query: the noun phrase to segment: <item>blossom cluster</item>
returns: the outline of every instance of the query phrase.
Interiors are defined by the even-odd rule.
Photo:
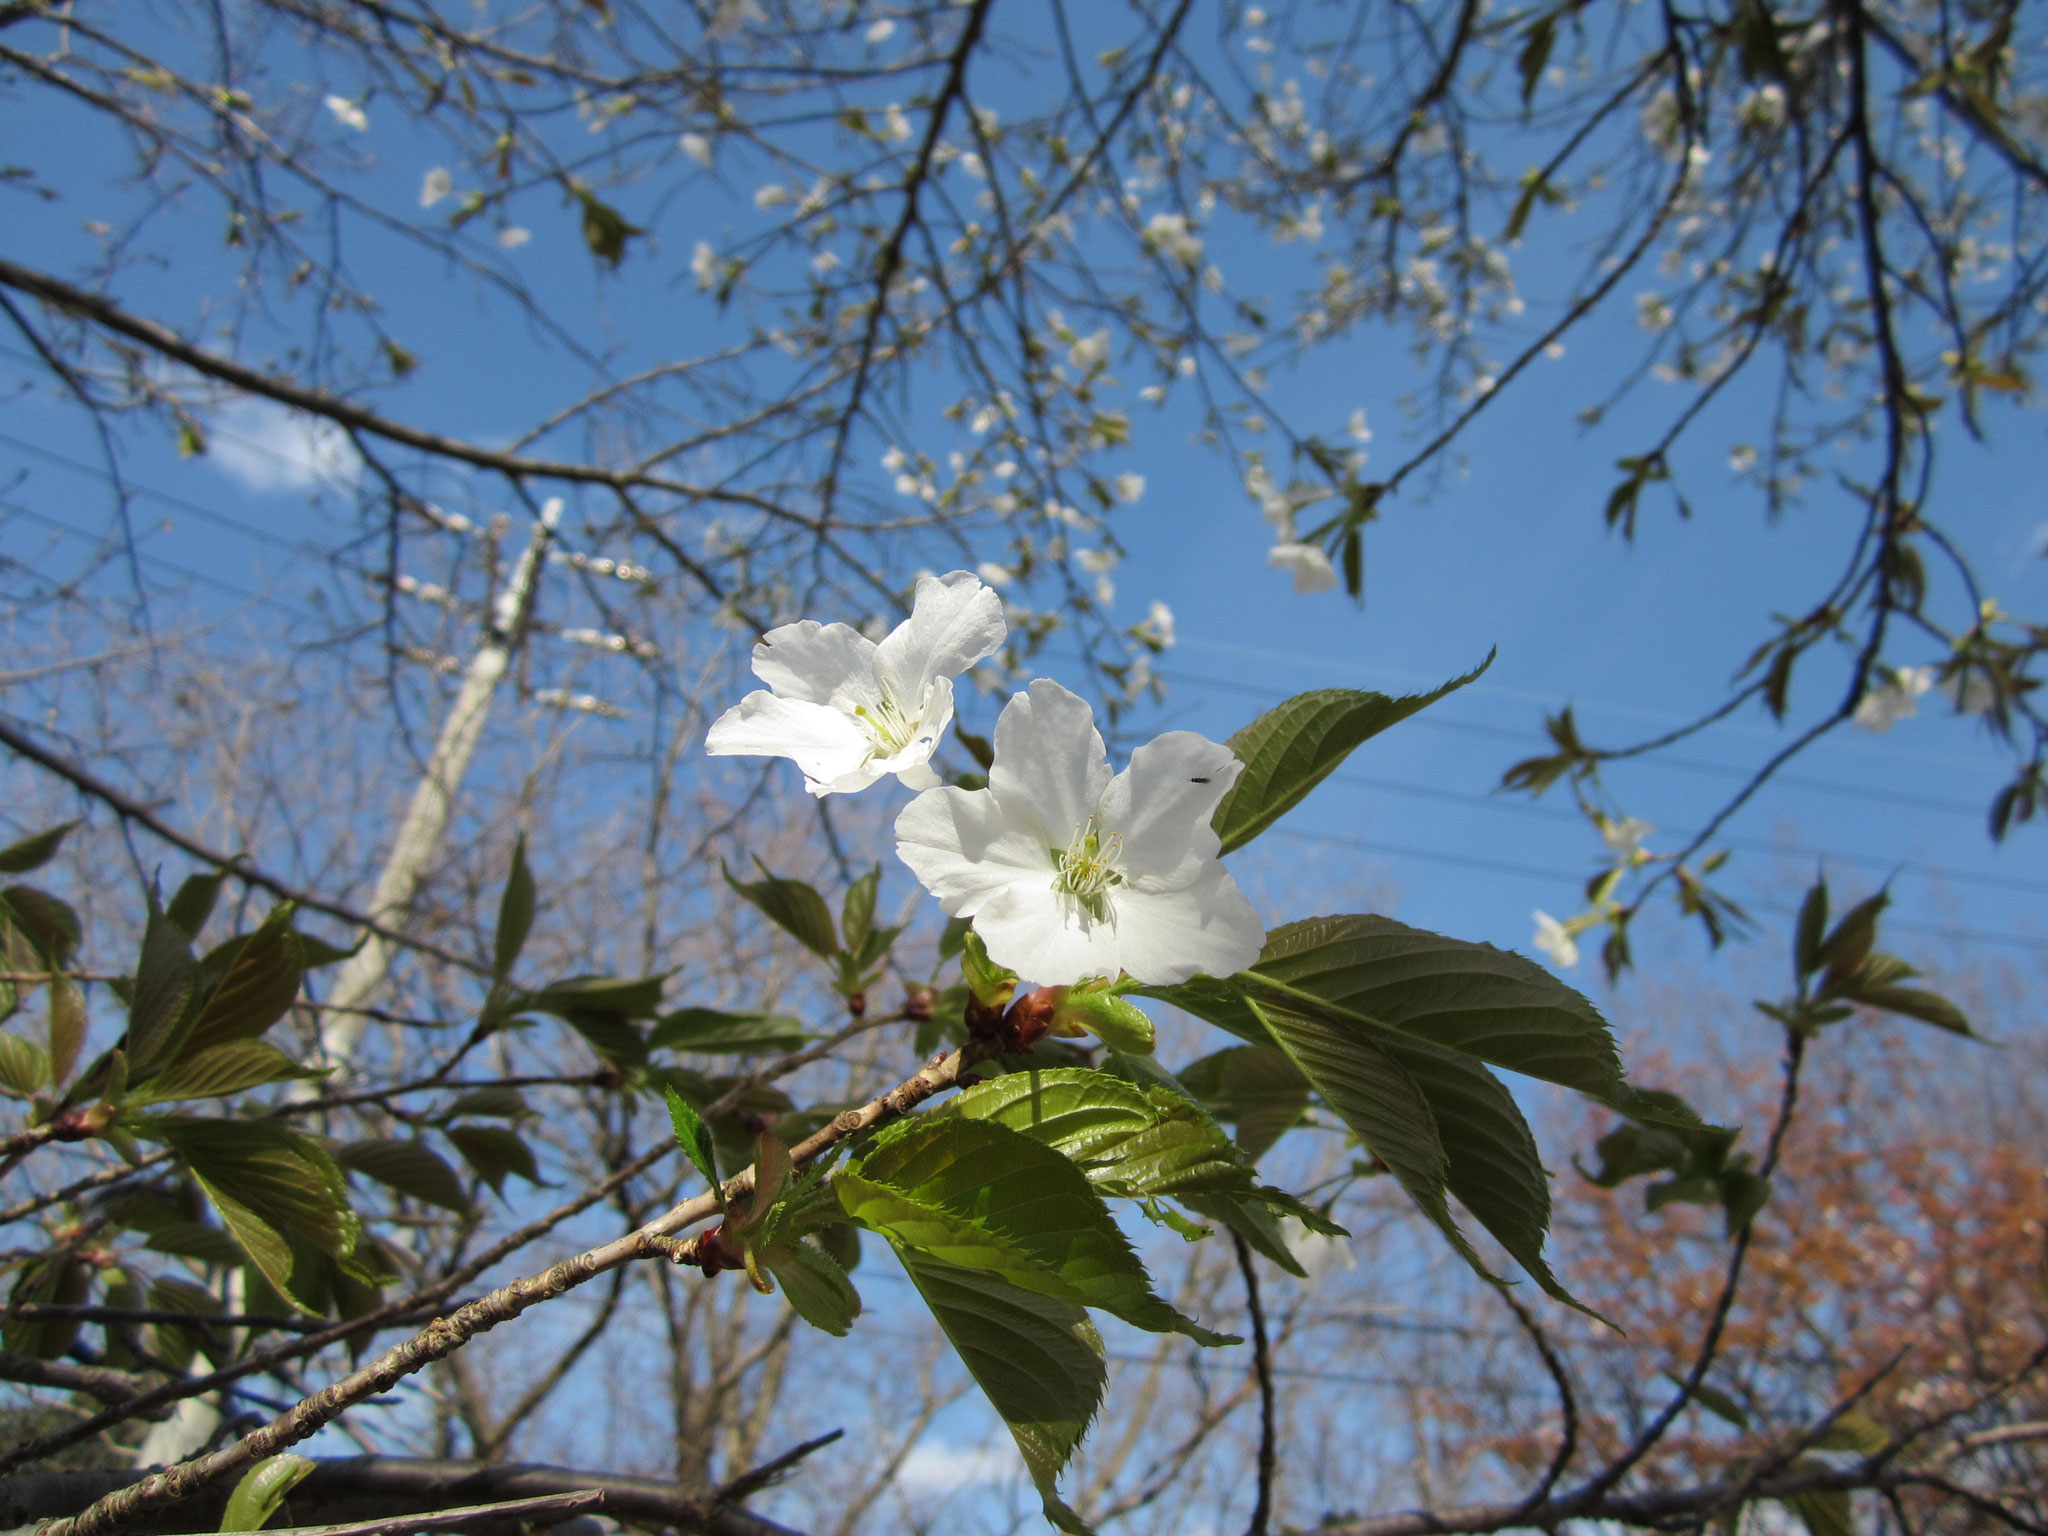
[[[1227,976],[1252,964],[1264,944],[1263,923],[1222,864],[1212,818],[1243,767],[1228,747],[1190,731],[1170,731],[1136,750],[1124,771],[1113,774],[1088,702],[1053,680],[1040,677],[1011,698],[998,719],[986,788],[943,786],[930,761],[953,717],[953,680],[1002,646],[1007,633],[1001,600],[971,572],[920,579],[910,617],[877,643],[847,624],[801,621],[768,631],[753,652],[753,671],[768,687],[750,694],[713,724],[705,742],[710,754],[785,756],[798,763],[813,796],[861,791],[891,773],[919,794],[896,820],[897,854],[952,917],[969,919],[993,961],[1048,987],[1125,974],[1145,984],[1177,984],[1199,973]]]

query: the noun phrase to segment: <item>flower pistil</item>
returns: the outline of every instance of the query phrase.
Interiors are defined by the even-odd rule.
[[[1097,832],[1095,819],[1092,815],[1078,825],[1066,849],[1049,849],[1054,865],[1053,889],[1062,899],[1096,922],[1112,922],[1108,899],[1109,889],[1124,884],[1124,876],[1118,866],[1124,835],[1114,831],[1105,837]]]

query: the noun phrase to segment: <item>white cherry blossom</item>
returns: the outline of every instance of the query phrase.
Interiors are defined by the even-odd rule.
[[[1318,546],[1296,542],[1283,542],[1271,547],[1268,558],[1269,567],[1291,571],[1296,594],[1305,594],[1331,590],[1337,586],[1337,575],[1326,553]]]
[[[1884,682],[1866,691],[1851,717],[1856,726],[1873,734],[1882,734],[1898,722],[1917,714],[1917,699],[1933,687],[1933,668],[1902,668],[1889,674]]]
[[[953,678],[1000,647],[1007,632],[999,598],[968,571],[919,577],[911,616],[877,643],[846,624],[802,621],[771,630],[753,650],[753,671],[769,688],[750,694],[713,724],[705,742],[709,754],[787,756],[804,771],[807,789],[815,796],[860,791],[892,772],[911,789],[926,789],[939,782],[928,762],[953,716]]]
[[[342,96],[330,94],[325,99],[325,106],[335,119],[344,126],[358,132],[368,132],[370,125],[366,114],[360,104]]]
[[[1573,968],[1579,963],[1580,952],[1572,930],[1539,908],[1532,913],[1536,926],[1532,943],[1561,968]]]
[[[1228,976],[1254,963],[1264,943],[1264,926],[1219,859],[1220,843],[1210,819],[1243,767],[1228,748],[1187,730],[1170,732],[1137,749],[1124,772],[1112,776],[1088,703],[1055,682],[1039,678],[1007,704],[997,724],[988,789],[969,791],[947,786],[922,793],[897,819],[898,853],[949,915],[969,918],[994,961],[1043,986],[1125,973],[1147,984],[1177,984],[1200,972]]]

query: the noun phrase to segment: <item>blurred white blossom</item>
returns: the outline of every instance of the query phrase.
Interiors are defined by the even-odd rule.
[[[370,125],[366,114],[361,105],[342,96],[329,94],[325,99],[325,106],[338,122],[348,128],[358,132],[367,132]]]

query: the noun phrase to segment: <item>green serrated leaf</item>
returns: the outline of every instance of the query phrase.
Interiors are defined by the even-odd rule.
[[[201,932],[214,909],[220,891],[226,879],[226,873],[217,871],[188,876],[180,885],[166,909],[166,915],[186,933],[195,937]]]
[[[231,1041],[255,1039],[277,1022],[297,998],[305,965],[297,936],[292,930],[293,903],[285,903],[273,910],[261,925],[240,944],[216,987],[203,1005],[177,1050],[179,1059]]]
[[[671,1085],[665,1092],[676,1141],[709,1187],[723,1210],[726,1205],[726,1199],[718,1169],[711,1132],[692,1105]]]
[[[277,1512],[290,1492],[314,1470],[317,1464],[310,1458],[290,1453],[284,1453],[263,1458],[254,1464],[238,1483],[228,1499],[219,1529],[222,1533],[259,1531]]]
[[[1330,1107],[1389,1168],[1408,1195],[1476,1272],[1497,1283],[1459,1226],[1448,1205],[1449,1159],[1434,1115],[1423,1092],[1402,1063],[1350,1023],[1317,1011],[1298,1009],[1285,999],[1268,998],[1251,1004],[1256,1014]]]
[[[502,1197],[504,1180],[509,1175],[515,1175],[534,1187],[547,1187],[542,1179],[532,1150],[516,1132],[503,1127],[471,1124],[445,1126],[444,1133],[477,1175]]]
[[[493,977],[501,982],[509,975],[525,945],[534,919],[536,895],[534,882],[526,860],[524,838],[522,833],[516,840],[506,885],[501,899],[494,936]]]
[[[1805,1525],[1810,1536],[1856,1536],[1850,1494],[1845,1490],[1828,1490],[1799,1494],[1782,1501]],[[1815,1462],[1803,1460],[1794,1463],[1794,1471],[1808,1471],[1820,1469]]]
[[[721,861],[721,869],[730,887],[821,959],[831,960],[840,953],[839,934],[823,897],[804,881],[775,876],[762,867],[763,879],[751,882],[738,880]]]
[[[76,910],[68,903],[37,888],[16,884],[0,890],[0,912],[26,939],[44,965],[60,969],[70,961],[82,938],[82,925]]]
[[[1844,995],[1856,1002],[1909,1017],[1959,1035],[1975,1037],[1967,1018],[1957,1006],[1942,996],[1923,989],[1893,986],[1859,988]]]
[[[52,1081],[50,1054],[38,1043],[10,1033],[0,1033],[0,1091],[19,1099],[31,1099]]]
[[[1218,806],[1212,821],[1225,854],[1249,841],[1304,798],[1361,743],[1479,677],[1493,661],[1492,653],[1479,667],[1429,693],[1400,697],[1356,690],[1328,689],[1300,694],[1280,704],[1235,734],[1227,744],[1246,767]]]
[[[324,1069],[306,1069],[278,1048],[260,1040],[239,1039],[195,1051],[186,1048],[173,1065],[142,1085],[129,1101],[131,1106],[224,1097],[272,1082],[325,1076]]]
[[[856,955],[863,954],[874,925],[873,921],[879,890],[881,869],[879,864],[855,881],[848,888],[842,906],[840,928],[846,951]]]
[[[785,1016],[756,1013],[732,1013],[706,1008],[686,1008],[661,1016],[646,1041],[649,1048],[701,1053],[742,1053],[797,1050],[810,1039],[801,1020]]]
[[[422,1140],[410,1139],[350,1141],[334,1147],[334,1158],[342,1167],[360,1173],[404,1195],[465,1215],[471,1210],[471,1202],[453,1167]]]
[[[760,1264],[772,1275],[794,1311],[809,1324],[836,1337],[844,1337],[862,1309],[859,1295],[839,1262],[806,1241],[774,1244],[759,1251]]]
[[[1233,1342],[1184,1317],[1153,1293],[1145,1269],[1079,1167],[1055,1150],[1004,1125],[955,1115],[903,1121],[872,1142],[832,1183],[849,1216],[903,1246],[931,1254],[945,1263],[990,1270],[1016,1285],[1071,1303],[1097,1307],[1150,1332],[1180,1332],[1205,1344]]]
[[[0,874],[12,875],[29,873],[47,863],[56,853],[64,838],[81,823],[74,820],[29,836],[0,849]]]
[[[517,994],[507,1006],[507,1012],[544,1011],[574,1024],[573,1015],[599,1015],[625,1020],[651,1019],[659,1015],[662,991],[671,972],[643,978],[623,978],[603,976],[578,976],[548,984],[536,991]]]
[[[61,1086],[68,1081],[75,1067],[85,1039],[88,1024],[83,995],[77,985],[69,977],[59,976],[52,979],[48,995],[49,1015],[49,1050],[52,1084]]]
[[[902,1265],[968,1371],[1011,1432],[1042,1499],[1047,1518],[1064,1531],[1086,1536],[1089,1528],[1057,1497],[1056,1478],[1073,1454],[1101,1402],[1106,1380],[1103,1342],[1081,1307],[1018,1287],[989,1271],[952,1265],[918,1249],[892,1244]]]
[[[1744,1169],[1734,1169],[1718,1175],[1715,1184],[1725,1212],[1725,1230],[1731,1238],[1748,1226],[1767,1204],[1771,1193],[1771,1182],[1769,1178]]]
[[[1668,1107],[1644,1101],[1626,1084],[1611,1030],[1595,1005],[1540,966],[1517,954],[1421,931],[1380,916],[1362,915],[1311,919],[1272,930],[1259,963],[1235,982],[1145,990],[1260,1044],[1261,1035],[1244,1027],[1244,996],[1283,998],[1294,1009],[1315,1006],[1332,1018],[1356,1019],[1475,1057],[1492,1065],[1577,1089],[1642,1118],[1694,1123]]]
[[[353,1250],[360,1226],[347,1204],[345,1183],[337,1166],[318,1144],[272,1120],[218,1120],[170,1116],[137,1118],[136,1134],[166,1144],[185,1162],[243,1251],[281,1294],[307,1306],[311,1276],[293,1259],[292,1238],[330,1258],[346,1259]]]
[[[1244,1045],[1224,1049],[1194,1062],[1178,1074],[1181,1082],[1219,1119],[1236,1126],[1236,1139],[1248,1158],[1256,1161],[1299,1121],[1308,1108],[1310,1089],[1307,1080],[1283,1052],[1266,1046]]]
[[[1818,970],[1821,964],[1821,946],[1828,919],[1828,891],[1824,879],[1817,879],[1803,899],[1795,929],[1794,958],[1797,978],[1803,978]]]
[[[615,209],[584,188],[577,187],[573,190],[582,207],[582,230],[587,246],[593,254],[614,268],[621,264],[628,240],[644,233],[643,229],[632,225]]]
[[[441,1119],[452,1120],[467,1115],[511,1119],[518,1119],[527,1112],[528,1107],[521,1093],[513,1087],[490,1086],[472,1090],[461,1095],[441,1113]]]
[[[1245,1239],[1253,1249],[1297,1279],[1308,1279],[1308,1273],[1288,1248],[1279,1218],[1267,1204],[1230,1194],[1196,1193],[1178,1196],[1180,1203],[1199,1214],[1226,1225]]]
[[[1146,1087],[1088,1068],[1049,1068],[1006,1074],[965,1090],[936,1113],[1000,1123],[1054,1149],[1075,1164],[1101,1193],[1127,1198],[1182,1197],[1192,1192],[1229,1193],[1249,1198],[1261,1197],[1252,1169],[1239,1148],[1197,1104],[1167,1089]]]
[[[1888,1449],[1892,1443],[1892,1436],[1881,1424],[1865,1411],[1853,1407],[1843,1411],[1813,1443],[1816,1449],[1856,1453],[1865,1457],[1876,1455]]]
[[[134,982],[126,1050],[134,1077],[144,1078],[169,1060],[180,1041],[179,1036],[197,981],[197,966],[190,952],[190,936],[156,907],[152,896]]]

